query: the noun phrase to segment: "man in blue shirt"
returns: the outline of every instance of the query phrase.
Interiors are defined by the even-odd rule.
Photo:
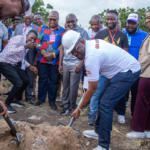
[[[130,14],[129,14],[126,25],[126,30],[122,31],[127,35],[128,39],[129,49],[129,53],[138,60],[140,47],[142,43],[148,34],[149,33],[143,32],[145,31],[140,30],[139,25],[139,18],[138,14],[132,13]],[[138,90],[138,84],[139,80],[138,80],[132,85],[131,90],[131,96],[132,94],[131,101],[131,115],[133,115],[135,103]]]

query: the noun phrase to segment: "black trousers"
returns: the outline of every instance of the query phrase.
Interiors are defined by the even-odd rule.
[[[138,91],[139,80],[140,79],[136,80],[136,82],[132,85],[130,89],[131,91],[131,115],[133,116],[135,104],[136,103],[136,99]],[[126,95],[126,101],[128,101],[129,97],[129,91]]]
[[[21,67],[21,62],[19,62],[16,66],[12,66],[11,64],[0,62],[0,73],[1,73],[14,85],[12,89],[5,102],[8,105],[10,105],[15,97],[17,98],[21,97],[22,92],[25,90],[29,83],[29,79],[27,77],[25,73],[25,70],[22,70]]]

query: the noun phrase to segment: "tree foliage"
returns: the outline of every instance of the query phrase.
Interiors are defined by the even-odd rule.
[[[150,32],[150,28],[149,30],[145,22],[146,20],[146,13],[149,8],[150,10],[150,7],[140,9],[136,10],[132,8],[126,7],[128,8],[120,8],[117,10],[118,9],[114,9],[118,12],[119,16],[118,17],[120,21],[121,19],[121,25],[122,29],[125,27],[127,18],[130,13],[136,13],[138,14],[140,18],[140,22],[139,25],[140,29],[144,30],[142,31]],[[102,13],[98,14],[101,16],[103,23],[104,24],[106,25],[106,13],[110,10],[108,9],[104,10]]]
[[[43,1],[44,0],[35,0],[35,2],[32,8],[32,12],[33,14],[37,12],[41,13],[42,14],[44,19],[44,23],[47,23],[48,22],[48,18],[50,10],[54,9],[53,8],[53,6],[49,4],[47,4],[46,8],[45,5]]]

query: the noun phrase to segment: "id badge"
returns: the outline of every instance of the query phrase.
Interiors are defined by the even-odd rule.
[[[128,45],[131,46],[131,36],[128,36]]]
[[[50,42],[55,42],[55,40],[56,36],[54,35],[50,35]]]

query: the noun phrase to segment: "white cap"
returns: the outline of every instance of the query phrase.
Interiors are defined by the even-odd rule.
[[[131,13],[131,15],[130,13],[127,19],[127,21],[130,21],[139,22],[139,15],[135,13]]]
[[[30,16],[32,13],[32,7],[35,2],[35,0],[28,0],[30,5],[29,9],[25,12],[25,16]]]
[[[63,35],[62,40],[62,45],[63,45],[65,49],[67,54],[71,52],[72,51],[80,36],[80,33],[78,33],[72,30],[69,30]]]

